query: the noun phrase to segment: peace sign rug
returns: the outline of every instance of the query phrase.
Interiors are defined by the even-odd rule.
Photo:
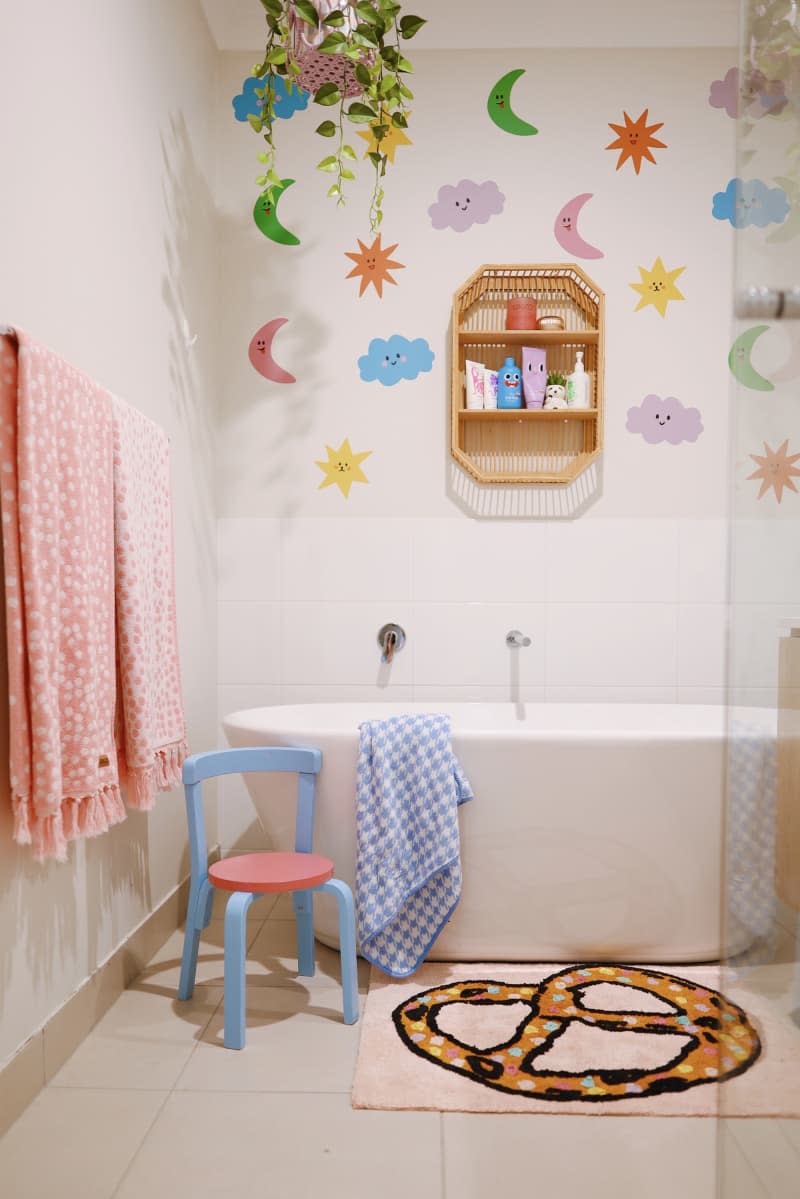
[[[800,1117],[800,1030],[773,997],[766,998],[742,976],[715,966],[661,968],[604,963],[498,965],[426,963],[411,978],[393,979],[372,968],[352,1095],[353,1107],[450,1111],[627,1115],[732,1115]]]

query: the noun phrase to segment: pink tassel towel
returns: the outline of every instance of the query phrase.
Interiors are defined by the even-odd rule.
[[[31,845],[37,859],[65,860],[70,839],[98,835],[126,817],[119,786],[122,771],[130,806],[151,807],[156,789],[174,786],[186,748],[177,659],[166,437],[157,428],[19,329],[14,336],[0,336],[0,501],[6,588],[10,734],[10,775],[15,841]],[[143,462],[158,443],[158,455]],[[132,446],[130,430],[142,441]]]

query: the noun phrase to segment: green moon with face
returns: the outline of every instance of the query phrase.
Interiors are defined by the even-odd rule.
[[[539,129],[518,117],[511,109],[510,97],[511,89],[518,78],[525,73],[524,69],[515,69],[500,78],[490,92],[487,102],[487,110],[491,119],[499,128],[508,133],[521,136],[527,136],[537,134]]]
[[[743,386],[760,391],[774,391],[774,384],[757,372],[751,362],[751,355],[754,344],[760,335],[769,329],[768,325],[758,325],[747,330],[738,337],[734,343],[729,354],[728,361],[729,366],[734,376]]]
[[[294,183],[293,179],[288,178],[282,180],[280,185],[272,188],[273,200],[270,204],[268,196],[268,190],[261,193],[257,200],[253,210],[253,218],[256,225],[264,235],[275,242],[287,245],[300,245],[300,239],[282,226],[277,216],[277,209],[280,198],[286,189]]]

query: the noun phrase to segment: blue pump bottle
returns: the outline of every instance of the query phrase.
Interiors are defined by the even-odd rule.
[[[521,370],[510,355],[498,372],[498,381],[497,404],[498,409],[518,409],[522,407]]]

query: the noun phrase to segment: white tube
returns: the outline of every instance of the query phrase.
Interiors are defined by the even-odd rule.
[[[481,364],[466,359],[465,364],[466,396],[466,409],[471,410],[479,410],[484,408],[484,365]]]
[[[487,409],[497,409],[498,376],[498,371],[490,370],[488,367],[484,369],[484,407]]]

